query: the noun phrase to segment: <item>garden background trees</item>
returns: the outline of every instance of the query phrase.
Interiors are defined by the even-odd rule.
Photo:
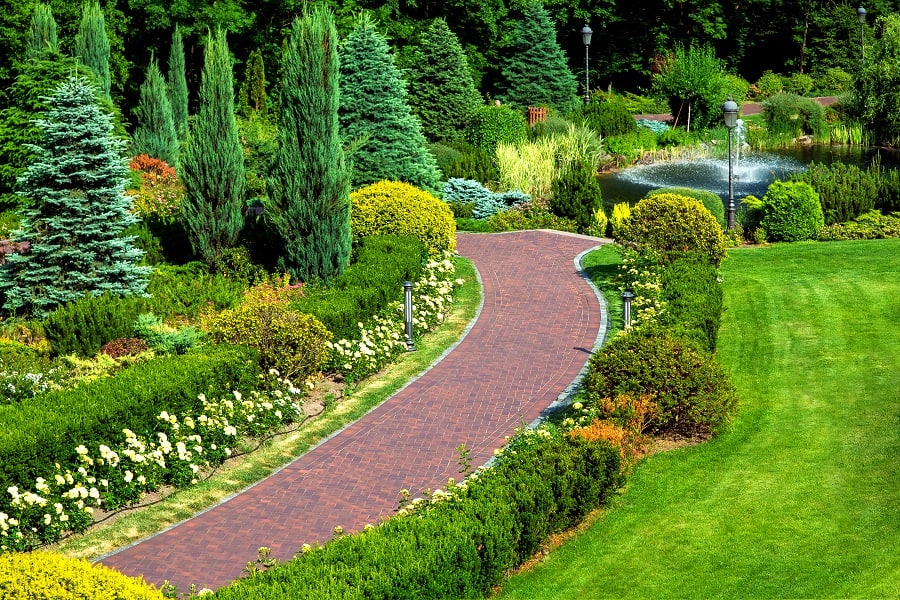
[[[111,83],[109,65],[110,49],[110,44],[107,36],[104,15],[97,0],[84,3],[81,23],[75,41],[75,55],[94,72],[99,83],[100,92],[109,99]]]
[[[340,126],[343,137],[351,148],[348,154],[351,170],[351,181],[354,188],[382,180],[401,180],[435,193],[439,190],[440,175],[433,157],[427,150],[418,120],[412,113],[408,103],[405,84],[396,66],[385,38],[376,31],[376,26],[370,17],[364,15],[344,42],[341,51],[341,67]]]
[[[859,113],[862,119],[873,133],[875,142],[900,147],[900,15],[889,15],[879,19],[876,24],[877,40],[868,48],[867,60],[861,76],[858,80],[856,93]]]
[[[188,118],[189,114],[188,103],[189,94],[186,79],[184,50],[182,37],[180,29],[176,26],[172,36],[168,61],[167,90],[172,113],[173,123],[179,140],[184,141],[188,132]]]
[[[30,249],[23,253],[9,255],[0,273],[0,296],[5,295],[4,311],[41,317],[57,306],[87,294],[142,295],[146,288],[150,268],[136,266],[143,253],[136,249],[124,231],[138,220],[130,212],[132,198],[124,193],[128,168],[123,155],[124,143],[112,135],[112,118],[97,105],[96,90],[84,79],[73,77],[58,87],[50,101],[46,119],[38,121],[42,136],[37,158],[27,169],[21,180],[21,194],[30,200],[21,211],[21,228],[13,234],[15,242],[28,242]]]
[[[338,130],[339,86],[338,40],[332,14],[327,8],[317,7],[301,20],[294,20],[285,48],[281,89],[282,110],[279,131],[279,147],[269,182],[267,216],[281,240],[278,266],[302,281],[328,279],[343,272],[349,260],[351,246],[349,180]]]
[[[140,102],[136,111],[137,125],[133,134],[132,155],[146,154],[164,161],[171,166],[178,165],[179,141],[174,122],[172,107],[169,100],[166,83],[154,59],[148,67],[145,81],[141,88]]]
[[[246,188],[244,161],[235,118],[232,64],[224,30],[208,34],[200,91],[200,106],[182,155],[181,172],[186,194],[181,206],[183,223],[195,254],[211,265],[215,264],[223,249],[233,246],[237,240],[243,225],[242,210]]]

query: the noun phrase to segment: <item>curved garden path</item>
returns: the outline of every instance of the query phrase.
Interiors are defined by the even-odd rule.
[[[492,235],[458,234],[458,252],[474,261],[484,285],[483,306],[471,330],[454,349],[419,378],[353,424],[266,479],[230,499],[171,528],[101,559],[101,563],[158,585],[168,579],[184,593],[193,582],[200,587],[218,588],[239,577],[247,563],[255,560],[260,546],[269,546],[277,559],[290,559],[304,543],[326,542],[338,524],[348,533],[390,516],[397,506],[399,490],[443,487],[450,476],[458,476],[458,445],[466,444],[473,465],[484,464],[520,423],[533,421],[579,377],[592,349],[606,329],[606,315],[601,315],[600,301],[576,267],[576,257],[606,240],[542,231],[531,231]]]

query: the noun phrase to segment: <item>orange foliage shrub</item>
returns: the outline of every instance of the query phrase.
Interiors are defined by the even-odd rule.
[[[134,194],[133,208],[135,213],[142,217],[154,216],[169,219],[173,218],[179,214],[181,201],[184,195],[184,187],[177,175],[174,168],[161,160],[142,154],[134,158],[129,165],[132,171],[139,172],[141,180],[140,188]]]

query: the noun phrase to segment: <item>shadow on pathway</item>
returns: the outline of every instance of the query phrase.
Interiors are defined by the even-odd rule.
[[[577,379],[606,321],[597,298],[574,264],[578,255],[606,241],[540,230],[492,235],[458,234],[458,253],[474,261],[484,285],[483,307],[473,327],[457,347],[422,376],[355,423],[268,478],[219,505],[169,529],[101,559],[101,563],[160,586],[166,579],[185,592],[191,583],[216,589],[239,577],[247,563],[256,560],[258,547],[271,546],[273,558],[290,559],[304,543],[327,542],[338,524],[348,533],[390,516],[397,507],[400,490],[444,487],[449,476],[458,477],[457,448],[462,443],[469,449],[472,465],[484,464],[521,422],[531,422]]]

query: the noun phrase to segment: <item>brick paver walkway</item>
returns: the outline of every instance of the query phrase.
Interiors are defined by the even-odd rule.
[[[579,375],[599,334],[602,321],[597,297],[575,268],[574,257],[600,243],[597,239],[538,231],[495,235],[459,234],[458,251],[475,262],[484,285],[484,304],[475,325],[457,347],[421,377],[349,427],[273,475],[231,499],[164,532],[102,559],[104,564],[159,585],[167,579],[184,592],[192,584],[217,588],[240,576],[245,565],[256,558],[258,547],[269,546],[278,559],[290,559],[304,543],[329,541],[337,524],[349,533],[388,516],[396,509],[401,489],[418,490],[445,486],[448,477],[458,476],[457,447],[463,443],[471,452],[472,465],[484,464],[520,423],[535,420]]]

